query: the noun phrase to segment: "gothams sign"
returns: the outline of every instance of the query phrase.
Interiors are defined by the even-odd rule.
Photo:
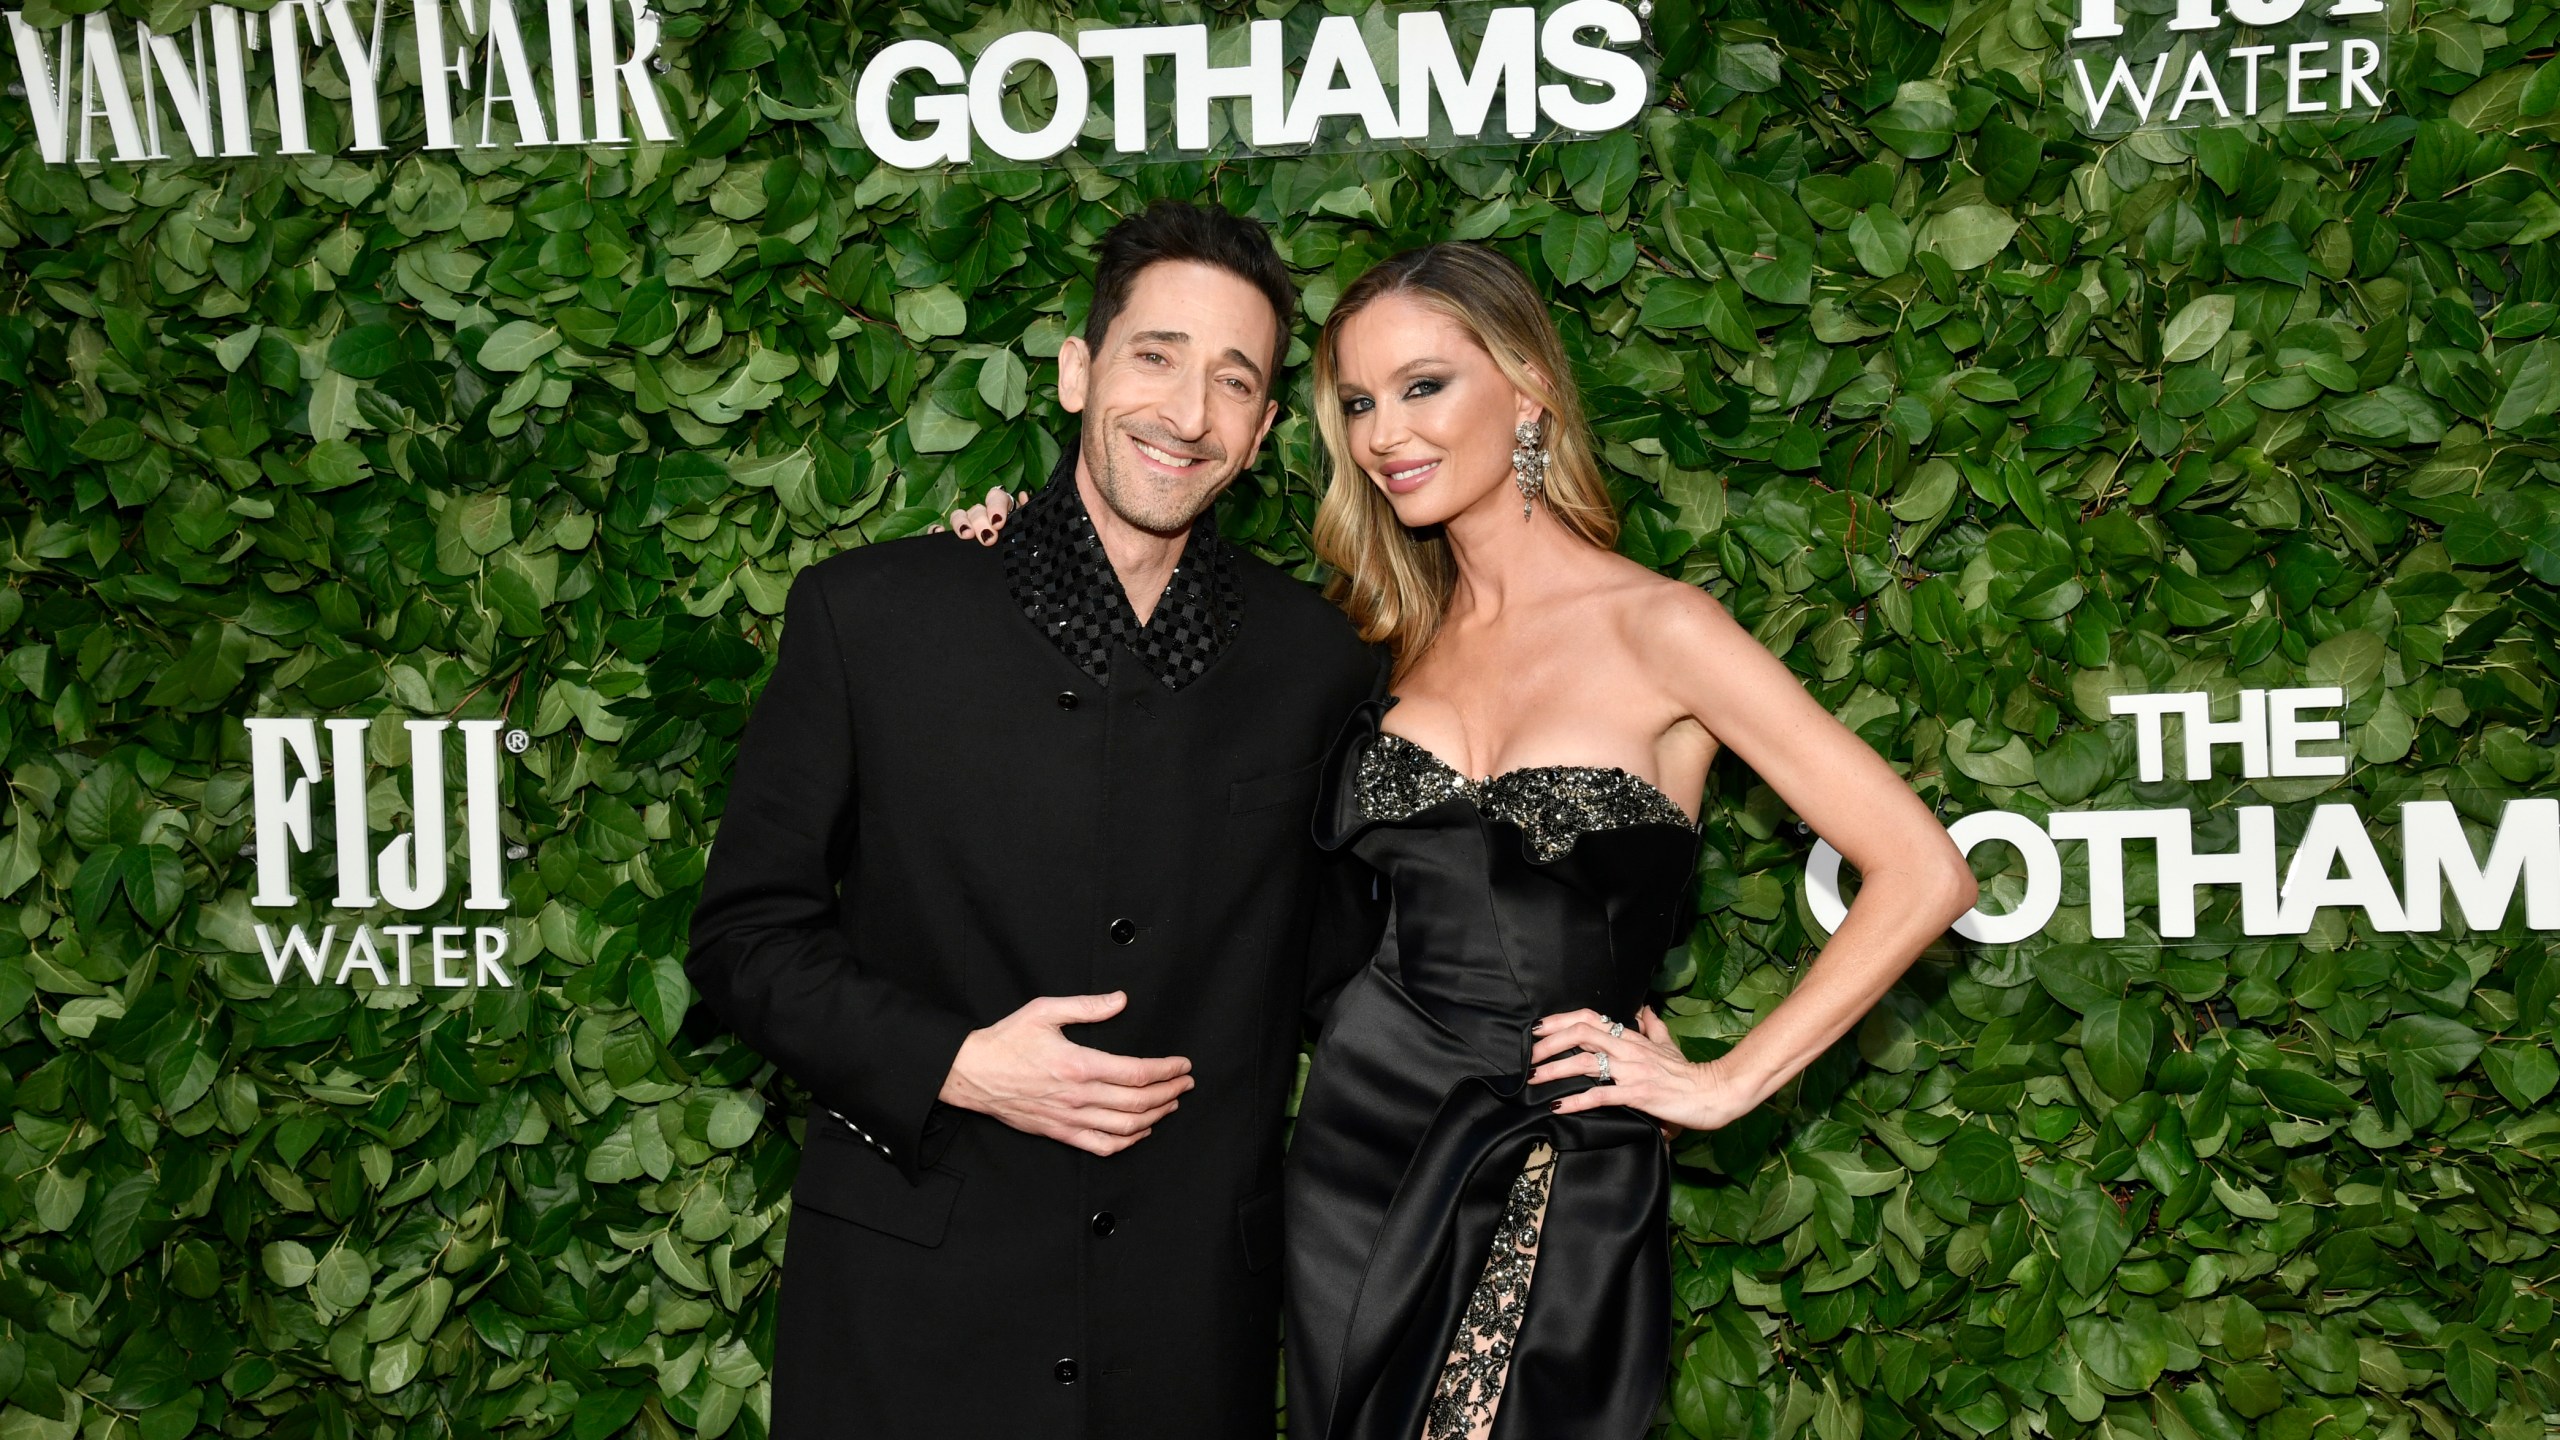
[[[2297,809],[2257,803],[2206,812],[2185,808],[2057,809],[2039,816],[1997,809],[1969,813],[1946,827],[1963,852],[1992,841],[2014,847],[2026,874],[2023,892],[2004,913],[1968,912],[1953,928],[1981,943],[2014,943],[2044,933],[2060,912],[2066,872],[2057,841],[2084,845],[2085,924],[2076,912],[2064,940],[2126,941],[2129,906],[2152,905],[2155,929],[2134,943],[2176,942],[2197,936],[2200,892],[2212,887],[2238,891],[2238,928],[2248,937],[2310,934],[2324,911],[2360,910],[2373,931],[2431,933],[2444,929],[2448,891],[2471,930],[2499,928],[2521,898],[2524,924],[2535,931],[2560,929],[2560,798],[2516,798],[2472,808],[2474,820],[2493,824],[2485,857],[2477,850],[2454,800],[2428,797],[2402,801],[2395,814],[2372,819],[2396,827],[2400,863],[2388,865],[2358,807],[2338,801]],[[2319,717],[2348,703],[2342,686],[2239,690],[2233,718],[2213,719],[2213,697],[2202,691],[2111,696],[2111,712],[2132,721],[2135,765],[2141,782],[2163,782],[2175,752],[2180,776],[2191,783],[2212,780],[2218,759],[2237,759],[2239,776],[2269,790],[2348,774],[2339,719]],[[1845,919],[1838,850],[1821,841],[1808,863],[1808,907],[1827,932]],[[2226,831],[2230,848],[2200,853],[2199,831]],[[2299,831],[2288,862],[2279,864],[2279,831]],[[2147,871],[2149,883],[2136,888],[2129,880]],[[2174,718],[2179,745],[2167,743]]]
[[[834,108],[796,112],[829,139],[900,169],[1045,162],[1078,145],[1095,158],[1177,159],[1207,153],[1274,153],[1390,143],[1428,146],[1561,139],[1622,129],[1640,114],[1652,90],[1640,14],[1618,0],[1550,0],[1544,5],[1460,4],[1354,17],[1302,7],[1285,21],[1018,29],[998,15],[966,35],[895,34],[834,85]],[[379,152],[405,121],[386,106],[386,91],[414,86],[427,150],[673,141],[678,137],[656,83],[660,22],[643,0],[381,0],[279,0],[263,13],[212,3],[173,35],[101,10],[46,28],[4,11],[20,89],[44,161],[54,164]],[[732,106],[704,124],[755,113]]]
[[[973,161],[1038,162],[1107,135],[1095,153],[1174,159],[1209,151],[1266,153],[1368,141],[1432,145],[1570,137],[1621,129],[1642,111],[1650,92],[1648,69],[1631,49],[1644,37],[1640,15],[1617,0],[1567,0],[1543,7],[1468,4],[1386,13],[1322,15],[1312,26],[1266,19],[1214,32],[1202,24],[1088,28],[1072,35],[1014,30],[954,46],[929,38],[896,39],[868,59],[856,88],[854,109],[859,143],[893,167],[911,170]]]

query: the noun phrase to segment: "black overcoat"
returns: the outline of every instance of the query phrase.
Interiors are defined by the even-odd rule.
[[[1171,691],[1118,651],[1106,685],[1044,639],[1011,596],[997,549],[930,534],[852,551],[809,567],[790,590],[777,663],[744,734],[693,925],[688,974],[717,1016],[814,1095],[783,1262],[772,1415],[776,1440],[1096,1440],[1270,1436],[1275,1391],[1281,1130],[1305,1007],[1359,966],[1376,932],[1364,878],[1329,870],[1308,829],[1320,753],[1352,708],[1383,686],[1383,658],[1308,587],[1240,553],[1241,624],[1205,674]],[[936,1096],[963,1037],[1039,996],[1127,991],[1126,1011],[1068,1037],[1118,1054],[1189,1056],[1197,1084],[1151,1137],[1103,1159],[940,1103]]]

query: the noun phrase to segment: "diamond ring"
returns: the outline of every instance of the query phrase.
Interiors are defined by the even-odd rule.
[[[1612,1020],[1608,1026],[1606,1033],[1613,1039],[1622,1038],[1626,1027],[1623,1021]]]
[[[1603,1051],[1599,1057],[1596,1074],[1599,1081],[1605,1084],[1612,1083],[1611,1074],[1611,1057]]]

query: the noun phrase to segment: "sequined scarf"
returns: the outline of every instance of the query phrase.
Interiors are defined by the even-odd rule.
[[[1205,672],[1240,628],[1242,606],[1232,553],[1208,515],[1194,524],[1183,553],[1147,624],[1141,625],[1106,554],[1074,480],[1075,450],[1063,452],[1045,488],[1017,511],[1002,540],[1002,558],[1014,599],[1027,617],[1075,666],[1108,684],[1112,647],[1123,644],[1165,688],[1176,691]]]

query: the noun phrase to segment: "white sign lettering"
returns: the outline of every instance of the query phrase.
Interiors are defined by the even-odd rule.
[[[360,910],[386,905],[405,912],[441,905],[449,889],[445,730],[458,730],[462,739],[464,840],[467,878],[464,909],[494,912],[509,907],[501,864],[499,753],[504,720],[409,720],[402,723],[409,741],[412,827],[375,851],[369,813],[368,719],[259,718],[244,721],[250,741],[256,908],[289,908],[302,902],[294,883],[294,857],[315,849],[314,791],[324,780],[319,732],[325,726],[337,875],[336,908]],[[501,965],[510,941],[505,926],[388,926],[379,933],[391,939],[397,979],[388,978],[372,927],[358,923],[339,956],[336,984],[362,969],[382,984],[412,984],[412,941],[426,933],[434,985],[513,984]],[[316,943],[296,924],[279,939],[262,923],[254,928],[274,984],[296,963],[316,982],[327,976],[340,927],[325,924]],[[467,974],[452,967],[467,957],[472,963]]]
[[[2179,0],[2172,14],[2137,14],[2140,33],[2128,34],[2121,0],[2079,0],[2063,69],[2067,99],[2092,131],[2109,134],[2156,123],[2176,126],[2378,111],[2384,103],[2378,85],[2384,62],[2385,0],[2334,0],[2324,6],[2293,0]]]
[[[1151,152],[1162,142],[1149,125],[1149,61],[1170,60],[1172,150],[1196,154],[1212,147],[1211,102],[1242,101],[1238,140],[1257,151],[1316,144],[1328,122],[1354,122],[1370,141],[1464,141],[1482,136],[1499,100],[1503,134],[1520,139],[1538,133],[1542,119],[1569,132],[1596,133],[1627,126],[1648,103],[1650,83],[1644,64],[1619,49],[1643,38],[1637,14],[1617,0],[1566,0],[1541,17],[1534,6],[1506,6],[1487,11],[1471,64],[1461,60],[1445,14],[1425,10],[1398,16],[1391,56],[1382,64],[1355,16],[1330,14],[1319,21],[1303,57],[1288,54],[1281,21],[1251,21],[1242,64],[1211,64],[1211,29],[1201,24],[1089,29],[1069,39],[1043,31],[1007,33],[986,45],[969,65],[939,40],[903,39],[881,48],[864,67],[855,89],[855,124],[862,144],[893,168],[912,170],[971,161],[973,144],[1004,161],[1037,162],[1067,151],[1087,128],[1098,91],[1108,109],[1110,148],[1122,156]],[[1034,70],[1045,73],[1054,101],[1027,128],[1006,111],[1008,86]],[[893,117],[893,100],[904,95],[912,119]],[[1107,82],[1098,85],[1087,65],[1107,66]],[[1560,79],[1540,84],[1541,66]]]
[[[112,13],[103,9],[56,29],[51,43],[17,11],[3,12],[42,158],[50,164],[170,160],[162,124],[164,98],[188,153],[197,158],[313,154],[308,68],[327,63],[344,86],[348,152],[385,150],[380,103],[388,0],[375,0],[369,27],[359,26],[350,0],[278,0],[263,16],[228,5],[209,4],[180,35],[154,35],[142,21],[132,21],[130,45],[120,41]],[[628,144],[626,121],[646,140],[670,144],[676,138],[651,76],[660,35],[656,16],[639,0],[545,0],[547,50],[531,50],[513,0],[415,0],[411,31],[429,151],[508,144],[496,125],[501,105],[517,146]],[[259,84],[273,101],[273,149],[258,146]],[[576,16],[582,5],[586,23],[583,57]]]
[[[2398,808],[2400,864],[2387,864],[2355,805],[2336,802],[2315,805],[2288,859],[2279,856],[2276,806],[2237,806],[2235,848],[2200,854],[2195,847],[2196,813],[2186,809],[2055,810],[2043,820],[1996,809],[1967,814],[1946,827],[1962,853],[1994,840],[2016,848],[2026,876],[2023,897],[2003,914],[1969,910],[1952,928],[1986,945],[2014,943],[2043,932],[2058,911],[2065,878],[2060,841],[2084,846],[2089,939],[2124,940],[2132,903],[2151,904],[2163,940],[2195,937],[2200,892],[2215,886],[2238,891],[2240,930],[2248,936],[2306,935],[2322,909],[2360,909],[2375,932],[2432,934],[2443,929],[2445,895],[2450,891],[2467,927],[2484,931],[2503,925],[2521,893],[2524,923],[2532,930],[2560,930],[2560,797],[2504,800],[2485,857],[2478,852],[2453,802],[2441,799],[2404,800]],[[2339,720],[2303,718],[2303,712],[2343,707],[2347,698],[2340,687],[2240,691],[2234,719],[2215,720],[2207,691],[2111,696],[2111,712],[2134,719],[2136,771],[2144,782],[2161,782],[2169,770],[2168,720],[2178,720],[2180,773],[2191,782],[2212,777],[2216,758],[2236,753],[2243,779],[2343,776],[2348,765],[2344,753],[2306,754],[2302,747],[2342,740]],[[1848,911],[1840,886],[1842,854],[1827,841],[1819,841],[1807,863],[1808,903],[1825,932],[1836,930]],[[2127,895],[2128,846],[2152,846],[2156,889],[2147,897]]]

